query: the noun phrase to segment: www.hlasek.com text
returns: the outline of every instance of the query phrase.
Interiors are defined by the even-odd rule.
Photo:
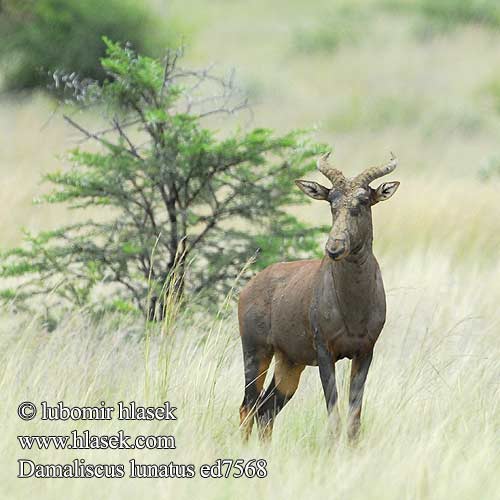
[[[26,450],[36,449],[41,450],[53,449],[60,450],[102,450],[109,449],[113,450],[118,449],[160,449],[165,450],[176,449],[176,443],[174,435],[139,435],[134,438],[125,434],[123,430],[119,430],[116,434],[106,435],[96,435],[87,430],[82,431],[72,430],[69,435],[21,435],[17,437],[21,449]]]

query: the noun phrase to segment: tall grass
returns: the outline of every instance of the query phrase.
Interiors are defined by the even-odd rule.
[[[351,448],[344,437],[331,443],[317,368],[307,368],[296,396],[278,417],[272,444],[262,447],[254,437],[248,446],[241,445],[237,411],[243,395],[243,370],[235,318],[215,319],[202,315],[178,314],[173,332],[166,336],[159,325],[151,327],[147,357],[144,324],[135,318],[109,316],[98,325],[78,311],[49,334],[40,329],[36,318],[3,317],[0,335],[0,391],[2,395],[2,473],[5,498],[24,498],[35,490],[39,498],[100,498],[105,487],[106,498],[133,498],[151,496],[158,498],[256,498],[323,497],[363,499],[372,498],[494,498],[500,488],[498,434],[500,427],[498,369],[500,323],[496,313],[500,297],[498,264],[485,269],[467,265],[454,266],[446,254],[429,256],[418,253],[402,258],[387,258],[382,263],[388,295],[388,320],[376,350],[367,385],[360,445]],[[27,458],[39,463],[68,463],[78,456],[91,463],[126,463],[132,458],[141,463],[209,463],[218,458],[266,458],[269,472],[268,479],[202,479],[100,480],[16,479],[16,458]],[[54,403],[62,399],[67,405],[94,405],[103,400],[112,405],[120,401],[157,405],[168,399],[178,409],[176,422],[62,422],[20,421],[16,414],[17,405],[25,400]],[[174,434],[178,449],[163,451],[20,451],[15,436],[19,434],[64,434],[74,428],[87,429],[96,434],[112,433],[123,427],[127,434]],[[341,361],[339,371],[342,413],[346,411],[348,361]],[[169,377],[145,377],[166,369]]]
[[[194,64],[210,61],[237,66],[241,78],[253,81],[260,91],[254,121],[283,130],[319,124],[319,137],[334,146],[335,164],[349,175],[382,160],[393,149],[401,164],[392,177],[403,182],[395,198],[374,208],[375,251],[381,265],[388,297],[388,320],[377,345],[366,387],[361,439],[358,447],[350,447],[344,438],[333,444],[328,437],[326,412],[316,367],[305,370],[297,395],[278,417],[271,446],[261,446],[254,437],[247,447],[240,444],[238,411],[243,395],[243,366],[233,299],[228,301],[229,317],[178,309],[173,301],[165,323],[153,325],[133,317],[107,315],[98,324],[83,310],[66,316],[50,334],[39,319],[2,311],[0,329],[1,498],[10,498],[219,498],[494,499],[500,490],[499,408],[500,302],[500,211],[497,176],[492,175],[488,183],[478,181],[478,172],[498,151],[498,114],[479,105],[476,92],[491,80],[497,59],[498,36],[480,24],[422,44],[411,35],[413,17],[383,13],[369,18],[363,44],[340,43],[332,50],[315,51],[314,57],[289,50],[295,27],[302,26],[313,38],[315,26],[329,26],[320,17],[332,4],[323,0],[312,6],[299,0],[255,3],[171,1],[172,15],[194,23],[197,34],[187,52]],[[40,193],[39,174],[55,168],[54,156],[73,146],[76,139],[57,117],[45,124],[52,105],[43,99],[13,102],[2,99],[0,121],[3,140],[0,156],[0,190],[6,215],[0,220],[2,248],[19,242],[21,224],[35,231],[73,220],[77,214],[49,207],[30,207],[30,198]],[[56,480],[16,479],[18,457],[45,463],[66,463],[79,456],[93,463],[127,462],[132,457],[144,463],[207,463],[219,458],[266,458],[269,472],[268,479],[170,480]],[[178,408],[176,422],[81,422],[20,422],[15,410],[21,401],[65,401],[69,406],[135,400],[140,404],[159,404],[167,398]],[[63,434],[74,428],[87,429],[96,434],[113,433],[122,427],[129,434],[174,434],[177,450],[157,451],[21,452],[15,436],[19,434]],[[317,202],[299,213],[310,224],[327,224],[331,217],[327,206]],[[342,412],[345,416],[349,362],[341,361],[338,371]],[[431,2],[444,18],[454,4],[469,6],[480,2]],[[473,133],[460,122],[463,115],[483,125]],[[408,5],[431,4],[425,0],[413,0]],[[496,3],[484,1],[485,10]],[[159,14],[165,3],[157,1]]]

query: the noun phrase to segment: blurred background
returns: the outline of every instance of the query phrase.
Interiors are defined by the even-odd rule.
[[[234,316],[220,326],[209,326],[207,315],[187,320],[173,340],[187,347],[172,349],[168,393],[187,416],[178,428],[181,458],[198,463],[220,456],[266,456],[270,464],[270,480],[251,483],[232,481],[148,483],[152,494],[194,498],[203,490],[206,498],[323,498],[337,494],[339,498],[498,498],[498,437],[499,421],[498,394],[500,201],[500,2],[496,0],[273,0],[106,0],[0,0],[0,200],[0,251],[22,241],[22,226],[35,231],[59,226],[76,216],[61,206],[32,205],[32,200],[46,189],[39,181],[43,173],[67,166],[60,155],[76,145],[81,136],[63,122],[55,95],[49,89],[51,70],[74,71],[100,78],[97,58],[105,53],[101,35],[133,43],[139,50],[157,56],[168,46],[185,45],[183,65],[201,67],[213,64],[222,75],[235,68],[238,84],[248,93],[253,114],[214,124],[222,133],[230,127],[270,126],[281,133],[297,128],[312,128],[314,139],[332,145],[334,165],[350,176],[369,166],[387,161],[392,150],[400,161],[398,169],[384,180],[401,180],[401,187],[391,200],[374,207],[375,253],[381,265],[388,298],[388,316],[367,382],[363,442],[356,450],[344,444],[328,449],[326,414],[316,371],[308,368],[294,401],[282,412],[271,449],[239,447],[237,411],[243,392],[243,374],[237,324]],[[19,401],[70,398],[79,403],[147,397],[148,376],[162,374],[167,364],[149,370],[139,343],[128,342],[130,327],[110,322],[88,323],[78,311],[49,337],[28,317],[24,323],[12,315],[2,322],[3,383],[12,427],[2,433],[10,447],[6,460],[18,453],[13,435],[18,434],[15,408]],[[329,205],[315,202],[293,211],[312,226],[330,223]],[[144,497],[144,482],[113,483],[108,498]],[[348,364],[342,361],[338,374],[342,405],[347,401]],[[0,469],[9,473],[11,493],[21,488],[10,462]],[[101,119],[87,111],[78,118],[95,130]],[[54,482],[51,487],[60,489],[49,497],[67,496],[67,482]],[[88,482],[80,483],[79,497],[88,498]],[[207,346],[195,343],[208,337]]]
[[[465,258],[483,261],[496,257],[500,241],[500,207],[496,201],[500,169],[500,5],[495,1],[414,0],[322,1],[277,0],[273,2],[214,0],[98,2],[94,0],[74,3],[67,0],[1,1],[1,81],[3,90],[0,99],[0,195],[6,208],[0,220],[1,248],[21,242],[21,227],[37,230],[53,227],[73,216],[60,207],[32,206],[32,199],[44,189],[38,184],[42,173],[61,166],[57,156],[75,145],[78,138],[55,111],[58,105],[48,88],[53,70],[73,71],[99,78],[98,57],[104,54],[103,33],[118,41],[130,41],[143,52],[158,56],[166,46],[186,45],[184,65],[199,67],[214,64],[222,74],[234,68],[239,85],[248,93],[253,111],[251,124],[246,114],[241,125],[272,127],[282,132],[295,128],[315,128],[314,137],[333,146],[335,165],[351,176],[367,166],[385,161],[392,150],[401,162],[395,177],[403,183],[397,197],[375,210],[376,250],[401,255],[420,250],[444,253],[453,259]],[[329,223],[329,208],[316,203],[301,209],[301,216],[312,224]],[[235,126],[234,121],[217,127]]]

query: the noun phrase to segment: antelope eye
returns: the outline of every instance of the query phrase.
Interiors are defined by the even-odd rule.
[[[362,197],[358,198],[360,204],[363,205],[368,205],[369,201],[369,199],[370,198],[362,196],[364,197]]]
[[[329,194],[329,200],[331,203],[335,203],[336,202],[340,199],[342,195],[340,191],[332,189]]]

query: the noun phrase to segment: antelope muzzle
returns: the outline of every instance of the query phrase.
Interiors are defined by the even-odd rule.
[[[348,242],[346,238],[340,238],[332,239],[334,238],[329,238],[326,244],[325,249],[327,255],[334,261],[338,261],[347,256],[349,252],[349,247]]]

